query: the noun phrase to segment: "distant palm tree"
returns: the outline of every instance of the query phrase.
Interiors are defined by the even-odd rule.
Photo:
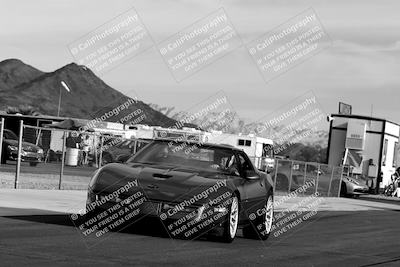
[[[38,116],[42,114],[38,112],[36,108],[29,105],[23,104],[24,105],[20,105],[17,107],[8,106],[6,110],[7,114],[18,114],[25,115]]]

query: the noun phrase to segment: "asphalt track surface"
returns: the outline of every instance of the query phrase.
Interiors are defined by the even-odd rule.
[[[388,209],[360,211],[322,211],[302,224],[277,237],[272,236],[265,242],[242,238],[240,230],[234,243],[228,244],[202,239],[189,241],[185,240],[170,239],[156,222],[147,222],[132,229],[127,229],[121,232],[109,233],[107,237],[100,242],[96,237],[83,238],[72,224],[68,214],[37,210],[26,210],[11,208],[0,208],[0,230],[0,266],[19,266],[23,265],[36,266],[107,266],[111,265],[152,266],[214,266],[219,265],[226,266],[400,266],[400,211]]]

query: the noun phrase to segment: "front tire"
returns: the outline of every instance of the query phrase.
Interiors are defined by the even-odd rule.
[[[5,148],[6,145],[3,143],[2,150],[1,158],[0,160],[1,164],[6,164],[7,159],[8,155],[7,157],[7,152]]]
[[[289,192],[289,180],[286,175],[279,173],[278,172],[275,183],[276,182],[275,186],[276,190],[281,191]]]
[[[270,193],[268,196],[264,209],[262,216],[259,216],[252,221],[251,220],[250,225],[249,225],[243,228],[243,236],[246,238],[265,240],[267,240],[271,232],[273,223],[274,207],[273,199],[273,195]]]
[[[236,235],[238,226],[239,216],[239,201],[237,197],[233,195],[232,200],[232,201],[227,214],[226,219],[224,223],[223,235],[222,236],[222,241],[226,243],[231,243],[234,239]]]
[[[348,196],[347,192],[347,188],[346,183],[342,182],[341,185],[340,192],[340,196],[342,197],[346,197]]]

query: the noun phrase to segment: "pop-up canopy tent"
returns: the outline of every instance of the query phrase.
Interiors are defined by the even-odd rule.
[[[45,125],[46,128],[60,129],[64,130],[75,131],[79,132],[79,135],[72,132],[70,132],[66,138],[66,142],[65,144],[67,149],[65,156],[65,164],[69,166],[77,166],[78,162],[79,154],[79,148],[82,141],[81,133],[83,128],[87,132],[95,132],[92,128],[87,129],[88,120],[78,119],[66,119],[66,120],[52,124]],[[97,156],[96,158],[96,165],[97,163]]]
[[[84,129],[89,132],[93,132],[94,131],[92,128],[86,129],[88,120],[78,119],[66,119],[66,120],[52,124],[48,124],[44,126],[48,128],[53,128],[69,130],[79,130],[83,128]]]

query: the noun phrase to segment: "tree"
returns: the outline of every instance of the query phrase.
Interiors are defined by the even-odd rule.
[[[29,105],[24,104],[22,105],[17,106],[19,107],[8,106],[6,110],[6,113],[9,114],[18,114],[25,115],[38,116],[42,114],[38,112],[36,108]]]
[[[286,149],[279,153],[280,156],[287,156],[292,160],[296,160],[300,161],[311,162],[326,163],[327,150],[328,149],[324,147],[324,148],[319,145],[314,146],[306,145],[300,143],[296,143],[294,144],[288,144]]]

